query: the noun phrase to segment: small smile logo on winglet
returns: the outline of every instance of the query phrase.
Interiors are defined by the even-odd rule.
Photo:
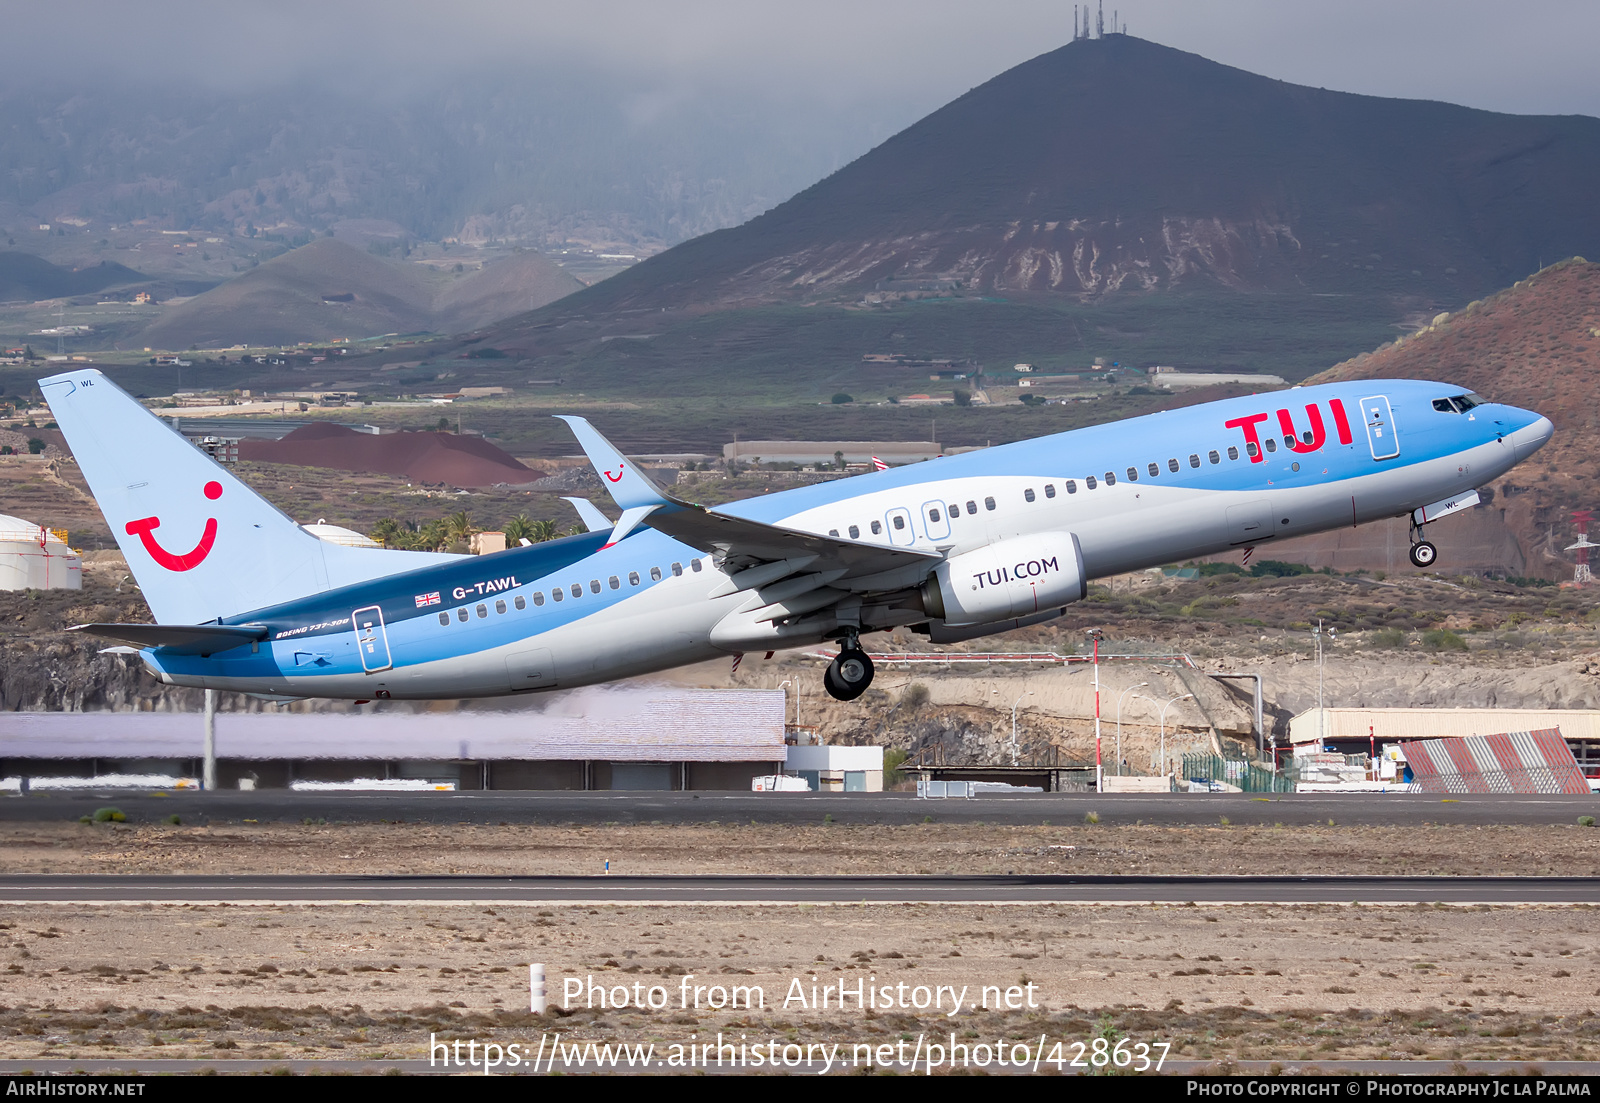
[[[218,528],[218,521],[214,518],[208,518],[199,542],[191,551],[181,554],[173,554],[162,547],[153,535],[153,530],[160,526],[160,518],[152,516],[126,523],[125,530],[129,535],[137,535],[148,553],[158,564],[171,571],[180,572],[192,569],[204,561],[213,547]],[[221,496],[223,488],[220,483],[212,481],[205,484],[203,491],[208,500],[216,500]]]

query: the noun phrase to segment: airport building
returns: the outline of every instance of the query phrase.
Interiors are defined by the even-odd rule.
[[[785,693],[781,690],[658,690],[597,688],[556,695],[501,710],[339,713],[217,713],[215,731],[218,788],[286,788],[298,783],[346,783],[359,779],[434,782],[465,790],[750,790],[754,777],[786,772]],[[204,725],[199,713],[0,713],[0,778],[201,777]]]
[[[1293,717],[1290,722],[1290,743],[1299,750],[1321,745],[1346,754],[1366,754],[1390,744],[1442,738],[1480,736],[1558,729],[1586,777],[1600,777],[1600,710],[1564,709],[1430,708],[1312,708]]]

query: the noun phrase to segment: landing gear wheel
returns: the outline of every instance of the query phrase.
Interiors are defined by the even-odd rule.
[[[858,698],[871,684],[874,674],[873,664],[866,652],[853,648],[845,648],[826,669],[824,676],[824,687],[831,696],[840,701],[849,701]]]
[[[1438,553],[1436,546],[1428,541],[1421,541],[1411,546],[1409,556],[1413,565],[1419,568],[1428,568],[1435,564]]]

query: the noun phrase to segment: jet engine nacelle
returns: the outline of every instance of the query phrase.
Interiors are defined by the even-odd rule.
[[[955,557],[941,564],[921,589],[926,612],[952,626],[983,624],[1023,617],[1081,600],[1086,594],[1087,583],[1081,549],[1075,533],[1051,532],[1007,539]]]

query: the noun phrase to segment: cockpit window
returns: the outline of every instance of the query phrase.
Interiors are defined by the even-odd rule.
[[[1466,413],[1478,406],[1485,404],[1487,400],[1475,393],[1467,393],[1444,399],[1436,399],[1432,401],[1432,405],[1435,410],[1441,412],[1447,412]]]

